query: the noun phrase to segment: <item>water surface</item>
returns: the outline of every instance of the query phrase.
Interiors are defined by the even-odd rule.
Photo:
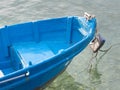
[[[99,31],[106,40],[106,42],[103,48],[102,47],[103,50],[107,49],[111,47],[105,54],[100,52],[99,53],[97,57],[98,62],[97,63],[95,58],[91,62],[90,59],[92,56],[92,52],[88,47],[80,54],[74,58],[74,59],[66,71],[55,80],[52,84],[48,86],[45,90],[120,90],[120,47],[119,49],[120,45],[116,45],[114,44],[120,43],[120,14],[120,1],[118,0],[66,0],[16,0],[0,0],[0,25],[1,27],[5,25],[12,25],[12,24],[25,22],[39,20],[39,19],[43,19],[55,17],[70,16],[83,16],[83,13],[86,11],[92,14],[95,14],[97,19],[98,25],[98,27],[97,25]],[[103,55],[102,57],[101,59],[101,55]]]

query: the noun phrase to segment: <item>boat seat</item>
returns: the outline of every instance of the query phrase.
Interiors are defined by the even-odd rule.
[[[23,43],[17,43],[11,46],[13,47],[10,48],[11,58],[14,57],[16,58],[19,63],[19,60],[22,65],[22,67],[27,67],[27,66],[43,62],[44,61],[53,56],[54,56],[54,55],[53,51],[49,48],[47,44],[43,42],[38,43],[34,42],[27,42]]]

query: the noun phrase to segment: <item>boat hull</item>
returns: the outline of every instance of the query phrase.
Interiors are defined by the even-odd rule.
[[[71,59],[68,63],[68,61],[60,63],[62,64],[55,65],[57,66],[49,69],[49,70],[42,74],[40,73],[36,73],[38,74],[34,76],[36,77],[29,78],[31,77],[26,78],[29,79],[25,81],[27,82],[24,82],[18,85],[10,86],[7,88],[3,88],[3,90],[17,90],[15,89],[20,90],[26,90],[24,89],[29,90],[33,90],[40,89],[38,90],[42,89],[41,90],[43,89],[56,78],[62,73],[64,72],[71,61]]]
[[[5,26],[5,27],[0,29],[0,51],[4,51],[0,53],[0,73],[4,73],[0,75],[0,90],[17,90],[33,90],[38,87],[43,88],[47,83],[51,81],[67,68],[67,67],[70,63],[74,57],[87,47],[87,46],[93,38],[95,34],[96,26],[96,19],[94,18],[90,20],[87,21],[87,19],[83,17],[63,17],[61,18],[57,18],[26,23],[9,26]]]

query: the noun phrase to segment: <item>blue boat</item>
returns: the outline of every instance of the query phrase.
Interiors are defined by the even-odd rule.
[[[38,87],[42,88],[43,87],[49,82],[59,75],[60,73],[64,71],[72,60],[74,56],[75,56],[81,52],[90,42],[94,37],[96,29],[96,19],[94,18],[88,19],[84,17],[70,16],[67,17],[55,18],[50,19],[31,22],[2,27],[0,29],[0,90],[33,90],[37,88]]]

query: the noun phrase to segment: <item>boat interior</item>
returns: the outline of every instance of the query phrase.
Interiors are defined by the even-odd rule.
[[[39,63],[41,63],[50,58],[55,56],[55,55],[60,53],[66,49],[70,47],[74,44],[81,40],[81,39],[85,37],[86,32],[85,31],[83,32],[82,30],[83,28],[77,18],[73,17],[65,17],[63,18],[51,19],[33,22],[23,23],[24,24],[19,24],[8,26],[6,26],[0,29],[0,78],[4,76],[17,70],[23,69],[36,64]]]

